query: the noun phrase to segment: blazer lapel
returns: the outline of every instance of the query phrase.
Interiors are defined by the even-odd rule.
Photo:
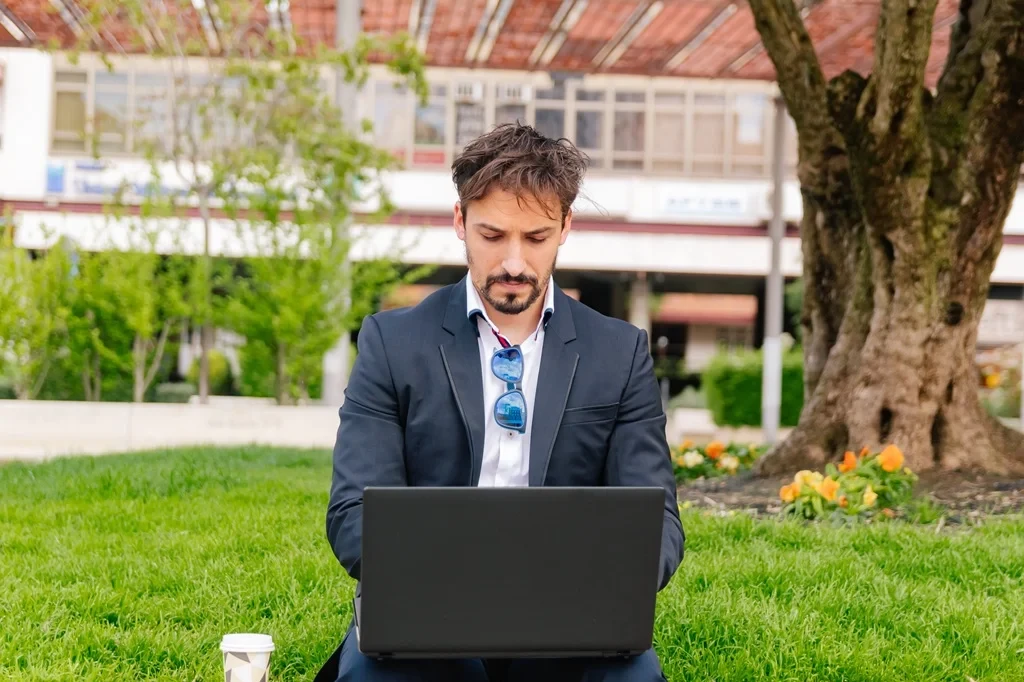
[[[464,279],[452,290],[443,326],[453,337],[439,347],[449,381],[470,442],[471,470],[469,485],[477,485],[481,469],[484,443],[484,423],[483,386],[476,323],[467,317],[466,304],[466,280]]]
[[[568,344],[576,338],[575,330],[568,297],[556,287],[554,310],[546,329],[534,407],[532,411],[531,443],[529,457],[529,485],[543,486],[554,444],[575,374],[579,356]]]

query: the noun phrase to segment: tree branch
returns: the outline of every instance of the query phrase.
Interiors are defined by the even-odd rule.
[[[883,0],[875,42],[875,57],[870,89],[874,102],[864,103],[874,108],[870,128],[877,143],[893,138],[906,138],[908,133],[915,135],[922,119],[922,96],[925,73],[931,46],[932,29],[937,0]],[[898,152],[903,145],[895,145],[891,152],[896,156],[904,156]]]
[[[754,17],[757,30],[777,73],[777,80],[788,110],[793,117],[800,135],[801,144],[820,143],[825,132],[831,126],[826,114],[826,81],[812,43],[794,0],[748,0]]]
[[[1021,164],[1024,159],[1024,0],[991,0],[989,11],[964,48],[964,61],[977,61],[976,80],[964,113],[967,120],[955,175],[962,190],[960,220],[956,244],[973,265],[985,257],[1000,234],[1019,180]],[[955,102],[939,102],[941,107],[953,107]]]

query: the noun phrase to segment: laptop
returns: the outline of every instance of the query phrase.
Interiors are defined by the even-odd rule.
[[[520,487],[516,488],[436,487],[369,487],[364,490],[360,597],[355,602],[357,647],[363,654],[377,658],[444,658],[589,657],[637,655],[651,648],[659,571],[665,491],[656,487]]]

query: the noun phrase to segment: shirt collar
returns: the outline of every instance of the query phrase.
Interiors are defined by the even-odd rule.
[[[467,274],[466,278],[467,304],[467,317],[471,319],[476,315],[480,315],[497,334],[501,332],[488,316],[479,293]],[[553,277],[549,277],[545,295],[544,308],[540,322],[534,335],[535,339],[541,328],[545,326],[554,312],[554,285]]]

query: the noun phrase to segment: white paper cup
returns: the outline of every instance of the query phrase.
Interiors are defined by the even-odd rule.
[[[224,664],[225,682],[267,682],[270,657],[275,648],[272,637],[264,634],[244,633],[224,634],[220,647],[223,654]]]

